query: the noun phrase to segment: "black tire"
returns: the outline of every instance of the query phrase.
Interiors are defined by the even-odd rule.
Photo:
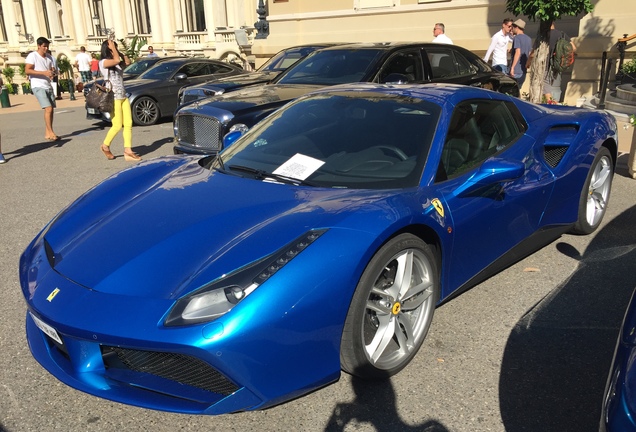
[[[149,97],[143,97],[136,99],[132,106],[132,111],[133,121],[135,125],[146,126],[156,124],[160,117],[160,112],[159,107],[156,101]]]
[[[611,190],[612,181],[614,172],[614,164],[609,150],[601,146],[591,166],[582,190],[579,202],[578,219],[571,232],[575,234],[589,234],[595,231],[601,223],[605,213]]]
[[[390,240],[374,255],[364,271],[356,288],[345,323],[341,344],[341,367],[347,373],[367,379],[379,379],[391,376],[399,372],[412,360],[425,338],[431,323],[440,292],[438,263],[432,248],[413,234],[402,234]],[[406,276],[410,281],[401,283],[402,276]]]

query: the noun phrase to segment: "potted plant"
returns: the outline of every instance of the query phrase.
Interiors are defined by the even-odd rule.
[[[22,62],[19,66],[19,73],[21,77],[25,80],[21,85],[23,93],[24,94],[32,94],[32,92],[30,82],[26,73],[26,64]]]
[[[6,66],[6,67],[2,69],[2,74],[5,78],[7,90],[10,94],[17,94],[16,90],[12,84],[13,82],[13,78],[15,74],[15,70],[10,66]]]
[[[72,77],[72,65],[70,61],[66,56],[63,56],[58,59],[57,64],[60,75],[59,80],[59,84],[62,91],[68,91],[71,95],[71,100],[75,99],[74,98],[74,83]]]
[[[621,67],[621,71],[623,75],[621,81],[623,84],[628,83],[636,83],[636,58],[632,58],[631,60],[624,62]]]

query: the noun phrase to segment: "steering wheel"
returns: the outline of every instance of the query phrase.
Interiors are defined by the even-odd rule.
[[[371,148],[377,148],[382,150],[386,150],[393,153],[402,161],[407,161],[408,157],[402,150],[394,146],[388,145],[377,145],[379,146],[374,146]]]

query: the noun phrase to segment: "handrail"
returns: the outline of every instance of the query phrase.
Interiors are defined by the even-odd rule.
[[[632,40],[636,39],[636,34],[629,36],[626,35],[628,34],[624,34],[624,37],[618,39],[618,43],[626,43],[631,41]]]
[[[605,100],[610,78],[611,71],[615,69],[615,62],[616,58],[610,56],[608,52],[604,50],[602,58],[600,82],[598,107],[601,109],[605,109]],[[617,84],[622,81],[623,75],[622,68],[625,56],[625,53],[628,42],[636,39],[636,34],[629,36],[625,33],[623,37],[618,39],[616,46],[619,54],[618,61],[617,71],[615,75],[615,83]]]

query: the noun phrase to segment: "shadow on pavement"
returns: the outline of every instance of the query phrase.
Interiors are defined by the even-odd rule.
[[[632,207],[614,219],[600,231],[582,254],[567,242],[567,236],[556,246],[560,252],[579,260],[578,268],[569,278],[533,307],[516,325],[509,336],[503,357],[499,389],[500,410],[506,431],[559,431],[598,431],[603,393],[623,315],[636,284],[636,207]]]
[[[418,425],[412,426],[405,423],[401,420],[397,410],[395,393],[390,379],[376,382],[372,382],[353,376],[351,381],[356,397],[351,403],[342,403],[337,405],[325,429],[326,432],[344,431],[361,424],[371,424],[377,432],[393,432],[397,431],[404,432],[448,432],[447,428],[435,420],[430,420]]]

